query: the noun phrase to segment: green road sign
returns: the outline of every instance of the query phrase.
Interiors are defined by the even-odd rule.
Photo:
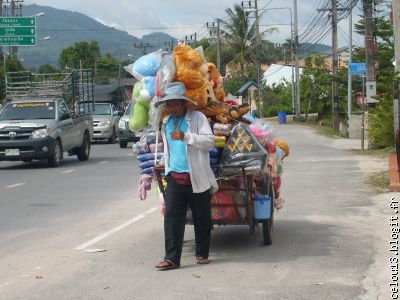
[[[0,45],[5,46],[35,46],[36,44],[36,37],[34,36],[28,37],[30,36],[0,36]]]
[[[36,27],[0,27],[0,36],[35,36],[36,31]]]
[[[0,17],[0,27],[9,26],[36,26],[36,22],[35,17]]]
[[[0,17],[0,46],[36,46],[36,21],[35,17]]]

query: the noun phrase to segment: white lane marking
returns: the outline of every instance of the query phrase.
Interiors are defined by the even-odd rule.
[[[62,172],[59,173],[63,174],[66,174],[71,173],[77,171],[74,169],[70,169]]]
[[[82,250],[90,246],[107,237],[125,228],[142,219],[145,218],[145,214],[141,214],[137,216],[114,228],[92,239],[87,242],[80,245],[75,248],[75,250]]]
[[[104,164],[110,162],[108,161],[102,161],[97,164]]]
[[[20,276],[25,277],[30,277],[30,275],[28,274],[23,274]]]
[[[134,154],[130,153],[132,154],[128,154],[125,156],[134,156]]]
[[[34,268],[37,270],[39,270],[43,268],[42,266],[39,266]]]
[[[18,187],[26,184],[24,183],[18,183],[16,184],[15,184],[7,186],[7,188],[13,188]]]
[[[146,214],[150,214],[158,210],[158,209],[159,208],[155,207],[153,208],[152,208],[147,211],[146,210]]]

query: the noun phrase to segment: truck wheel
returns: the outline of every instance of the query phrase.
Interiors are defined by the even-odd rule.
[[[127,148],[128,142],[129,141],[119,141],[120,148]]]
[[[85,133],[83,138],[82,145],[78,148],[76,152],[78,160],[83,161],[84,161],[88,160],[90,153],[90,139],[87,133]]]
[[[116,142],[116,135],[115,128],[112,133],[112,135],[108,140],[109,143],[111,144],[115,144]]]
[[[51,155],[48,159],[48,165],[51,167],[58,167],[60,164],[62,160],[63,156],[63,151],[61,143],[59,140],[56,140],[53,145],[51,153]]]

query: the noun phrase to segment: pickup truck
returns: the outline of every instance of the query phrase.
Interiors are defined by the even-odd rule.
[[[116,144],[118,123],[120,118],[119,112],[113,104],[106,102],[96,102],[94,107],[94,111],[92,113],[93,117],[93,121],[94,131],[93,139],[97,140],[100,139],[107,139],[109,143]]]
[[[0,113],[0,161],[20,161],[29,162],[33,160],[47,160],[49,166],[55,167],[59,166],[63,159],[64,151],[71,155],[77,155],[79,160],[84,161],[89,158],[91,143],[93,136],[93,118],[91,114],[94,108],[94,88],[93,71],[89,69],[80,69],[67,73],[41,74],[28,71],[6,72],[6,97],[8,101]],[[76,104],[83,100],[87,103],[85,112],[81,113],[76,110]]]
[[[63,158],[63,154],[66,150],[70,155],[76,155],[80,161],[84,161],[89,158],[90,150],[90,145],[93,135],[92,115],[88,114],[73,116],[70,112],[66,103],[63,99],[48,99],[32,98],[30,99],[14,99],[4,106],[3,110],[0,114],[0,161],[16,161],[21,160],[25,162],[29,162],[33,160],[47,160],[49,165],[53,167],[59,166]]]

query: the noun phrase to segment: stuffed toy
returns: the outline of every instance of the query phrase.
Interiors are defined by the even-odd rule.
[[[246,120],[240,117],[250,111],[250,107],[248,104],[244,104],[238,107],[229,105],[221,102],[215,101],[210,101],[206,107],[200,110],[207,116],[214,116],[217,121],[224,124],[237,120],[243,122]]]
[[[129,121],[129,129],[132,131],[136,131],[147,127],[149,120],[149,111],[150,101],[146,99],[141,98],[142,83],[140,81],[135,83],[132,94],[133,99],[135,102]]]
[[[129,120],[129,127],[133,132],[147,127],[149,122],[149,110],[151,101],[155,95],[156,76],[161,64],[162,55],[162,51],[158,49],[158,51],[145,55],[136,60],[134,63],[124,67],[125,70],[135,77],[138,81],[135,85],[133,91],[132,96],[135,101],[134,109]]]
[[[211,83],[216,99],[221,102],[224,102],[225,98],[225,95],[222,84],[223,84],[223,78],[222,76],[215,65],[216,64],[210,63],[208,63],[208,79]]]
[[[186,88],[186,96],[194,101],[199,105],[188,104],[188,108],[197,110],[201,110],[203,108],[211,101],[215,99],[211,84],[208,80],[208,67],[201,49],[193,50],[190,46],[182,45],[178,45],[173,52],[173,58],[175,62],[176,70],[174,81],[182,82]]]
[[[158,51],[150,53],[139,58],[133,63],[123,68],[137,79],[137,80],[142,82],[142,88],[140,92],[140,97],[144,100],[150,101],[155,95],[155,90],[156,76],[161,64],[162,53],[160,49]]]

